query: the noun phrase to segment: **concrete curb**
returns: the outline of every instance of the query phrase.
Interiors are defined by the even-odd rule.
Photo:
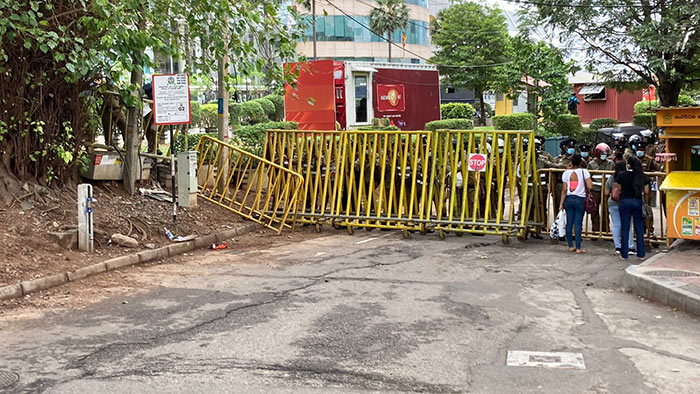
[[[196,238],[190,241],[173,244],[153,250],[145,250],[134,254],[117,257],[69,272],[60,273],[41,278],[0,287],[0,301],[16,298],[32,293],[45,290],[101,273],[135,265],[175,256],[208,246],[213,243],[227,240],[233,237],[250,233],[262,227],[255,223],[249,223],[225,231]]]
[[[623,286],[640,296],[700,317],[700,294],[688,290],[694,286],[692,286],[684,282],[676,280],[670,277],[661,277],[646,275],[645,270],[646,266],[662,254],[657,254],[641,265],[631,265],[625,271],[623,278]]]

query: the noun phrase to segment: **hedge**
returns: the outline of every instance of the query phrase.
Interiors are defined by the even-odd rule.
[[[634,104],[634,110],[635,114],[640,114],[652,112],[650,108],[654,108],[659,106],[659,100],[652,100],[650,101],[639,101]],[[681,94],[678,98],[678,105],[697,105],[694,99],[689,95]]]
[[[216,127],[217,123],[218,105],[216,104],[205,104],[200,106],[201,114],[200,126],[206,128]]]
[[[641,126],[648,129],[652,129],[654,125],[656,115],[652,113],[642,113],[640,114],[635,114],[633,117],[633,124],[637,126]]]
[[[597,131],[598,129],[610,127],[615,127],[619,125],[619,123],[617,120],[610,118],[597,118],[599,119],[594,119],[591,121],[589,126],[591,130]]]
[[[211,132],[213,133],[198,134],[188,133],[188,148],[190,151],[195,150],[200,138],[204,135],[207,135],[214,138],[218,138],[218,132]],[[173,150],[174,154],[184,151],[184,132],[179,132],[174,142],[173,146]]]
[[[269,119],[276,121],[283,121],[285,116],[284,96],[278,95],[273,94],[263,97],[269,100],[273,103],[275,107],[275,111],[274,116]]]
[[[191,126],[195,127],[200,125],[201,119],[201,106],[199,102],[197,101],[192,101],[190,102],[191,112]]]
[[[440,120],[432,121],[425,124],[425,130],[429,131],[433,131],[441,129],[458,130],[466,130],[473,129],[473,119],[447,119],[445,120]]]
[[[266,98],[259,98],[252,101],[258,103],[262,107],[265,114],[265,117],[270,120],[275,117],[275,111],[276,111],[274,103],[270,100]]]
[[[258,102],[254,101],[248,101],[240,104],[241,114],[241,123],[245,125],[250,125],[260,123],[267,121],[267,117],[263,108]]]
[[[357,128],[356,130],[365,131],[397,131],[401,129],[397,126],[393,126],[389,125],[390,126],[362,126]]]
[[[251,153],[258,155],[262,155],[265,139],[265,134],[267,130],[277,129],[286,130],[294,130],[298,129],[298,122],[264,122],[253,125],[244,126],[234,130],[233,135],[232,134],[234,144]]]
[[[563,136],[567,136],[578,140],[582,139],[583,129],[582,124],[581,126],[580,116],[576,115],[568,114],[559,114],[554,120],[551,126],[552,132]]]
[[[476,110],[470,104],[466,103],[446,103],[446,104],[440,104],[441,116],[442,119],[470,119],[474,117],[476,113]]]
[[[485,110],[489,115],[493,113],[493,110],[490,104],[485,102],[484,101],[484,106]],[[474,108],[476,112],[476,110],[480,110],[480,101],[476,101],[475,103],[471,104],[472,108]]]
[[[516,114],[502,115],[493,117],[493,124],[496,130],[534,130],[538,124],[535,115],[528,113],[514,113]]]

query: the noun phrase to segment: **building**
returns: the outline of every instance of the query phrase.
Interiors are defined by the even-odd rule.
[[[369,15],[371,10],[377,6],[373,0],[333,0],[332,5],[320,0],[316,0],[316,23],[317,59],[349,60],[379,62],[386,62],[388,58],[388,45],[386,41],[369,30]],[[409,63],[426,63],[425,59],[430,59],[431,53],[429,31],[430,12],[428,8],[428,0],[406,0],[409,11],[409,20],[406,31],[396,30],[391,40],[399,46],[392,46],[392,62]],[[308,23],[304,42],[300,42],[297,48],[298,53],[312,60],[313,56],[313,39],[311,23]],[[406,37],[406,42],[402,49],[402,39],[404,33]]]
[[[535,80],[531,77],[523,77],[521,80],[523,84],[522,89],[518,91],[518,96],[511,99],[508,94],[501,93],[497,93],[494,95],[494,112],[495,116],[512,114],[515,113],[523,113],[528,112],[528,94],[525,85],[533,87],[535,86]],[[543,81],[536,81],[540,88],[544,88],[551,85]],[[536,105],[536,99],[533,95],[532,102],[533,112]]]
[[[627,90],[618,90],[612,87],[601,78],[593,74],[583,72],[579,72],[569,78],[569,82],[572,86],[580,103],[578,106],[578,113],[582,123],[590,123],[592,120],[600,118],[611,118],[623,123],[632,122],[634,114],[634,104],[639,101],[643,100],[644,93],[643,89]]]

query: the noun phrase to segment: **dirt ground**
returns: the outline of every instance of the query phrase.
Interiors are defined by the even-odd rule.
[[[108,182],[95,182],[93,186],[95,200],[94,215],[95,253],[91,254],[63,248],[46,237],[49,232],[61,231],[77,227],[77,191],[66,189],[59,193],[36,185],[24,184],[12,203],[5,207],[0,206],[0,286],[75,269],[114,257],[139,251],[148,248],[156,248],[172,243],[165,234],[164,226],[177,235],[187,236],[191,234],[199,236],[217,232],[230,228],[244,220],[234,213],[201,199],[197,208],[180,208],[178,212],[178,225],[173,227],[172,204],[140,195],[128,196],[119,184]],[[114,232],[129,235],[139,241],[139,248],[127,248],[110,244],[109,239]]]

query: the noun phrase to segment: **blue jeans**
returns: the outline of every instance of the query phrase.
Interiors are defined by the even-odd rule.
[[[626,198],[622,198],[619,203],[619,210],[621,221],[621,257],[627,259],[629,254],[629,244],[630,238],[629,234],[630,230],[630,218],[633,220],[636,237],[637,251],[637,256],[641,258],[645,257],[644,240],[644,222],[642,210],[642,206],[643,204],[641,199]]]
[[[608,207],[611,219],[612,226],[612,235],[614,243],[616,249],[621,249],[621,221],[619,211],[619,207],[616,205]],[[629,249],[634,248],[634,239],[633,230],[630,225],[629,232],[629,239],[628,243]]]
[[[585,211],[584,204],[584,198],[572,195],[567,195],[564,201],[564,208],[566,212],[567,221],[566,226],[566,237],[569,248],[573,247],[572,234],[572,228],[575,232],[576,250],[581,249],[581,244],[582,224]]]

